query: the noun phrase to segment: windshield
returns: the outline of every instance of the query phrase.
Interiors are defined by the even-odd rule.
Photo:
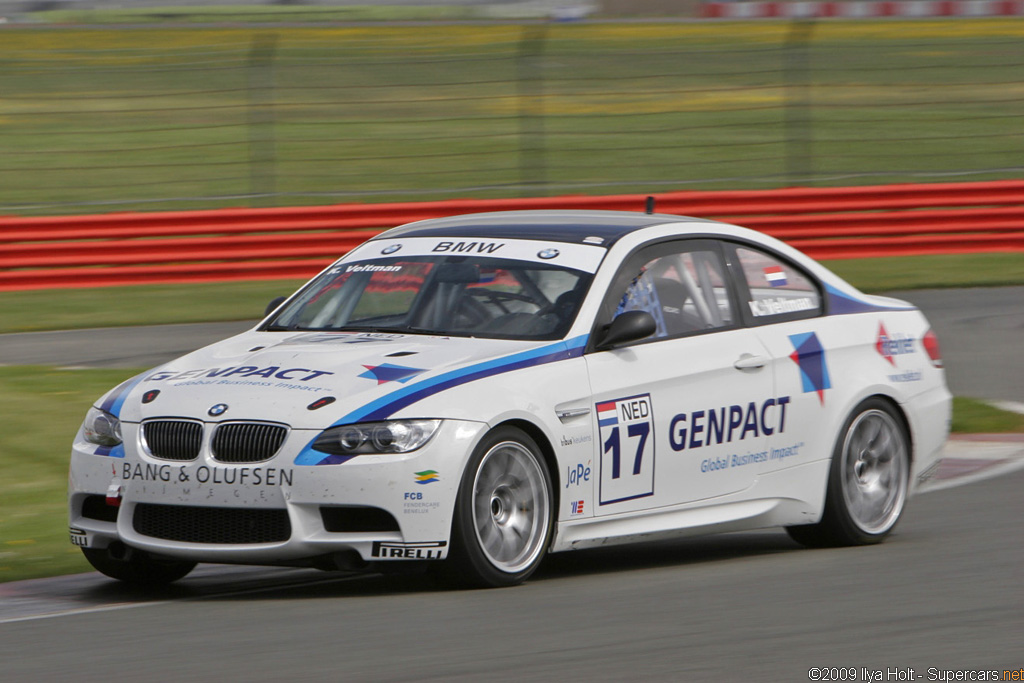
[[[385,257],[343,262],[326,271],[272,318],[262,330],[370,331],[516,339],[544,340],[562,338],[571,325],[592,277],[590,273],[550,263],[469,255],[413,255],[402,257]]]

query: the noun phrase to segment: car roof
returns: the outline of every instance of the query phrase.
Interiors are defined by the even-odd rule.
[[[601,246],[609,247],[624,236],[638,230],[667,223],[688,222],[716,223],[710,220],[663,214],[607,211],[545,210],[541,211],[515,211],[480,213],[419,221],[400,226],[377,235],[374,239],[425,237],[528,239],[575,243],[596,242],[592,238],[599,238]]]

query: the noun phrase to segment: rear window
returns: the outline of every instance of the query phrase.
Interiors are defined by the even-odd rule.
[[[795,266],[769,253],[748,247],[736,246],[735,251],[736,260],[743,273],[747,289],[746,305],[747,311],[755,323],[760,323],[817,316],[822,313],[822,298],[817,283]]]

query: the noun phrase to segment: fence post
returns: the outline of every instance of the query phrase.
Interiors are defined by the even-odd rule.
[[[546,195],[545,150],[543,96],[543,55],[547,34],[547,24],[540,23],[524,25],[517,58],[517,81],[519,94],[520,173],[521,197]]]
[[[276,34],[258,34],[254,37],[250,50],[247,70],[249,160],[250,180],[250,204],[255,207],[272,205],[275,192],[275,150],[273,104],[273,73],[272,69],[277,40]]]
[[[785,41],[783,57],[787,93],[784,114],[786,177],[789,186],[812,185],[813,157],[813,128],[811,118],[811,79],[809,53],[811,38],[815,23],[813,18],[798,18],[791,23]]]

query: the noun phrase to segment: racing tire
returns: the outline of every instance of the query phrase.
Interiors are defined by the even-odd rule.
[[[441,569],[444,578],[458,586],[481,587],[502,587],[520,584],[536,570],[546,553],[551,540],[554,518],[551,478],[540,449],[532,438],[520,429],[508,426],[497,428],[486,435],[474,450],[463,475],[456,502],[452,530],[452,548]]]
[[[911,465],[909,439],[902,419],[888,402],[878,398],[870,398],[858,405],[844,423],[834,448],[828,481],[823,517],[817,524],[786,527],[791,539],[808,547],[831,547],[874,544],[882,541],[893,529],[902,515],[907,498]]]
[[[81,548],[87,560],[99,572],[109,577],[137,586],[153,588],[167,585],[183,578],[195,568],[196,563],[192,562],[155,558],[143,552],[134,550],[130,551],[125,559],[116,559],[105,549]]]

